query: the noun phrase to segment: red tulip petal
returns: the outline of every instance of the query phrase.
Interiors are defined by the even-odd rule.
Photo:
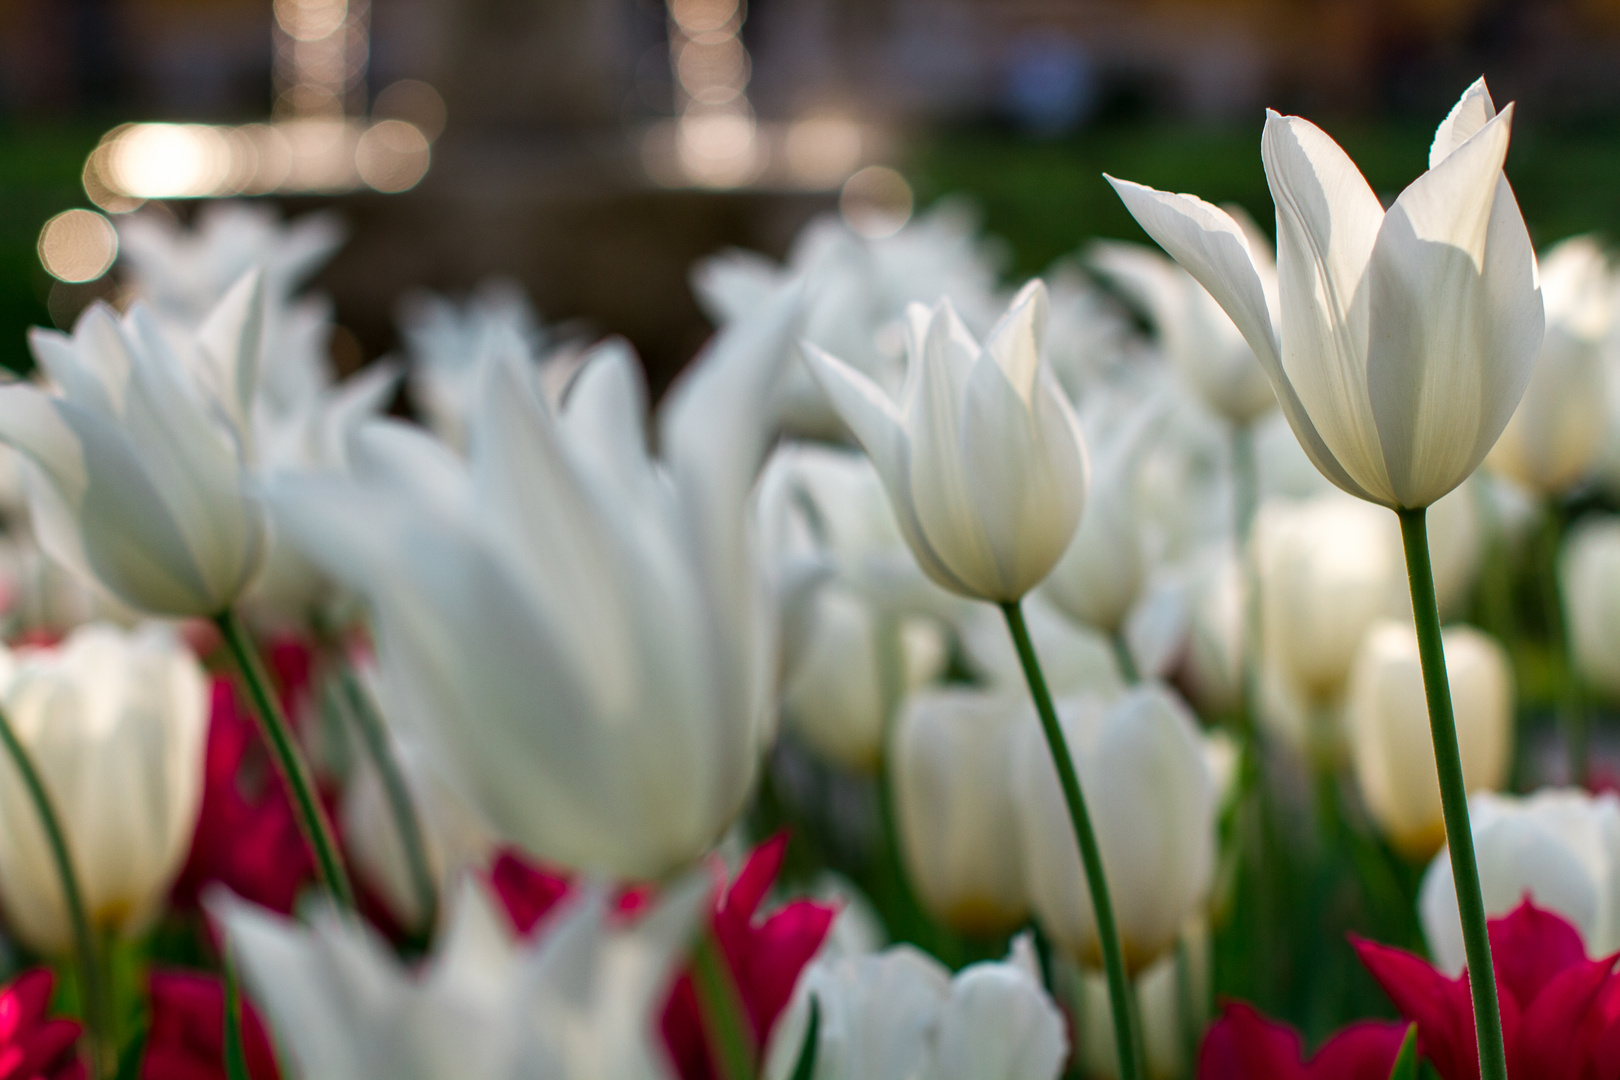
[[[1539,1080],[1579,1080],[1585,1063],[1590,1057],[1590,1033],[1585,1022],[1610,978],[1609,965],[1583,960],[1579,966],[1567,969],[1553,978],[1521,1016],[1512,1040],[1508,1045],[1509,1076],[1535,1077]]]
[[[1308,1074],[1301,1064],[1301,1042],[1299,1034],[1288,1026],[1266,1019],[1246,1002],[1227,1002],[1221,1016],[1205,1034],[1198,1057],[1197,1080],[1305,1080]]]
[[[1307,1065],[1305,1071],[1310,1080],[1388,1080],[1409,1027],[1405,1022],[1363,1021],[1346,1027],[1327,1040]]]
[[[1522,1009],[1529,1007],[1551,980],[1566,969],[1587,962],[1585,946],[1577,929],[1558,914],[1537,907],[1528,898],[1509,914],[1488,921],[1494,966],[1501,991],[1511,994]]]
[[[1479,1070],[1471,1003],[1466,977],[1448,979],[1418,955],[1354,937],[1352,943],[1365,966],[1383,988],[1402,1016],[1418,1025],[1420,1052],[1431,1060],[1444,1080],[1478,1080]]]

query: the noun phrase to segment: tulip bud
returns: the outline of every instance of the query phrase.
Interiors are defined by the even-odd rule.
[[[1582,677],[1608,695],[1620,696],[1620,650],[1615,647],[1620,638],[1620,519],[1585,519],[1570,532],[1560,562],[1560,582],[1572,658]]]
[[[1390,620],[1377,623],[1366,636],[1352,674],[1346,711],[1346,724],[1355,774],[1369,814],[1398,850],[1412,859],[1428,859],[1444,841],[1445,830],[1417,640],[1411,624]],[[1508,657],[1496,640],[1467,626],[1453,626],[1444,630],[1444,650],[1465,784],[1469,792],[1497,790],[1507,781],[1513,736],[1513,689]]]
[[[906,541],[923,570],[940,586],[964,596],[996,602],[1016,601],[1046,577],[1072,540],[1085,496],[1087,465],[1079,424],[1041,352],[1047,305],[1044,285],[1033,280],[1017,297],[981,347],[945,299],[931,310],[915,304],[909,310],[908,367],[898,404],[865,375],[807,343],[806,354],[811,368],[882,477]]]
[[[1186,639],[1175,681],[1203,716],[1217,716],[1229,713],[1242,706],[1247,605],[1245,569],[1230,550],[1222,550],[1197,568],[1189,600]]]
[[[1192,1063],[1186,1060],[1189,1032],[1196,1038],[1209,1022],[1210,944],[1207,926],[1202,919],[1191,920],[1183,935],[1184,949],[1164,955],[1135,977],[1133,990],[1144,1043],[1146,1074],[1151,1080],[1173,1080],[1190,1075]],[[1115,1080],[1119,1077],[1118,1057],[1113,1034],[1113,1016],[1105,974],[1088,969],[1080,971],[1079,997],[1076,1012],[1082,1027],[1078,1040],[1084,1075]]]
[[[1262,647],[1267,662],[1309,708],[1334,701],[1341,694],[1364,635],[1375,620],[1395,613],[1395,599],[1404,582],[1400,557],[1390,540],[1390,520],[1367,507],[1333,493],[1296,503],[1267,502],[1256,519],[1253,543],[1260,592]]]
[[[1620,948],[1620,798],[1610,791],[1597,796],[1575,789],[1543,789],[1524,797],[1480,793],[1470,799],[1470,814],[1486,916],[1509,914],[1527,897],[1537,905],[1566,917],[1580,933],[1588,956],[1609,956]],[[1431,956],[1439,969],[1455,976],[1465,965],[1465,952],[1449,857],[1441,850],[1425,874],[1419,897],[1419,913]]]
[[[1216,791],[1197,728],[1187,708],[1167,690],[1152,685],[1135,688],[1106,709],[1093,699],[1069,699],[1059,703],[1060,718],[1095,828],[1127,963],[1138,971],[1170,949],[1187,918],[1201,909],[1207,898],[1214,872]],[[1079,962],[1097,964],[1100,955],[1093,909],[1057,775],[1040,731],[1029,714],[1014,736],[1013,771],[1030,904],[1051,939]]]
[[[209,695],[203,672],[193,655],[163,630],[151,625],[130,633],[94,623],[74,631],[58,649],[20,650],[4,682],[4,704],[19,739],[30,753],[61,820],[89,916],[99,929],[125,934],[141,931],[159,911],[187,852],[200,805]],[[8,759],[0,773],[0,898],[10,927],[29,947],[44,953],[61,953],[72,945],[69,917],[38,814]]]
[[[1544,495],[1561,495],[1587,474],[1603,444],[1608,424],[1603,348],[1613,321],[1615,283],[1600,247],[1591,237],[1574,237],[1553,247],[1539,262],[1540,282],[1546,310],[1546,332],[1535,368],[1516,411],[1486,460],[1487,467],[1517,484]]]
[[[916,695],[907,702],[894,733],[892,760],[895,808],[907,873],[923,905],[937,920],[962,933],[986,935],[1006,932],[1023,922],[1027,913],[1021,852],[1016,841],[1017,809],[1011,774],[1012,733],[1028,709],[1023,699],[966,690],[942,690]]]

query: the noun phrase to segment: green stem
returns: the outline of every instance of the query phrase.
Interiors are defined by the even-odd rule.
[[[753,1080],[755,1073],[755,1052],[751,1026],[729,965],[713,931],[705,931],[697,943],[693,958],[693,981],[712,1058],[719,1080]]]
[[[413,889],[417,899],[419,926],[429,932],[436,922],[438,901],[436,880],[427,851],[425,836],[410,790],[391,743],[386,728],[371,699],[350,666],[339,664],[338,681],[350,713],[368,754],[381,779],[386,799],[400,839]]]
[[[30,755],[18,737],[7,713],[0,709],[0,739],[20,776],[37,813],[59,878],[77,955],[87,1033],[95,1076],[111,1076],[117,1071],[117,1048],[111,1032],[111,1018],[106,986],[95,938],[64,830],[49,793]]]
[[[1198,1006],[1196,992],[1193,985],[1192,962],[1186,933],[1184,930],[1177,938],[1174,955],[1178,1026],[1182,1047],[1182,1074],[1191,1076],[1196,1068],[1202,1032],[1201,1011]]]
[[[1408,574],[1449,852],[1460,916],[1475,1018],[1482,1080],[1507,1080],[1504,1046],[1492,956],[1467,803],[1467,797],[1449,687],[1427,537],[1425,508],[1398,510]]]
[[[1068,807],[1096,917],[1099,941],[1106,971],[1121,1080],[1140,1080],[1141,1073],[1132,1026],[1132,993],[1100,851],[1073,762],[1018,601],[1011,601],[1000,604],[1019,656]]]
[[[234,612],[228,609],[213,620],[220,631],[249,692],[260,731],[270,749],[276,768],[293,800],[300,828],[315,857],[317,872],[322,885],[345,908],[354,909],[354,895],[339,855],[331,824],[317,797],[314,781],[296,745],[292,732],[254,646]]]
[[[1564,731],[1570,782],[1577,785],[1586,784],[1588,769],[1588,725],[1576,675],[1570,656],[1558,577],[1558,558],[1564,518],[1556,503],[1548,503],[1543,538],[1542,566],[1543,580],[1541,592],[1545,606],[1545,618],[1555,680],[1558,718]]]
[[[1141,681],[1140,673],[1128,641],[1122,631],[1117,631],[1109,636],[1115,659],[1123,679],[1129,685],[1135,685]]]
[[[224,993],[224,1012],[223,1059],[227,1080],[250,1080],[250,1073],[247,1065],[244,1046],[242,1005],[239,986],[234,964],[227,951],[224,961],[223,979]]]

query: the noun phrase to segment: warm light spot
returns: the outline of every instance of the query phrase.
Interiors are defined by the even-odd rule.
[[[118,249],[117,232],[107,218],[98,213],[83,209],[72,209],[52,217],[42,229],[38,243],[38,253],[42,264],[51,275],[64,282],[75,283],[91,281],[102,276],[114,262]]]
[[[215,193],[229,178],[232,168],[230,143],[218,129],[209,126],[157,123],[130,125],[113,139],[108,149],[104,179],[114,189],[126,195],[143,199],[204,196]]]
[[[403,120],[413,124],[430,143],[438,138],[445,126],[447,113],[445,102],[436,89],[428,83],[414,79],[402,79],[389,85],[379,92],[373,104],[372,114],[375,119]]]
[[[888,167],[870,166],[857,172],[842,186],[839,203],[840,211],[846,223],[856,232],[870,239],[886,237],[898,231],[909,220],[913,207],[913,194],[910,186],[901,174]]]
[[[831,186],[843,182],[859,163],[862,147],[861,127],[853,121],[839,117],[813,117],[797,121],[790,127],[785,138],[784,151],[788,165],[796,180],[809,186]]]
[[[275,0],[274,11],[277,24],[288,36],[300,41],[315,41],[329,37],[341,30],[348,18],[348,5],[346,0]]]
[[[427,171],[431,155],[428,139],[415,125],[402,120],[384,120],[374,125],[361,136],[356,147],[355,162],[359,177],[373,189],[386,193],[402,192],[416,185]]]
[[[692,41],[681,47],[677,63],[677,74],[682,87],[693,100],[706,104],[721,104],[736,97],[748,80],[748,56],[740,41],[735,36],[727,36],[714,43]]]
[[[758,175],[762,160],[755,121],[751,115],[734,111],[685,115],[678,122],[676,149],[683,170],[692,181],[709,187],[732,187],[746,183]]]
[[[694,36],[718,30],[730,24],[739,14],[737,0],[670,0],[669,7],[671,18],[687,36]]]

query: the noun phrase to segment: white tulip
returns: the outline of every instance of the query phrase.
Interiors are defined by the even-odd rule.
[[[101,584],[128,605],[151,614],[214,616],[229,607],[253,581],[267,545],[263,511],[244,486],[254,456],[250,423],[257,383],[264,297],[257,274],[250,274],[233,286],[195,335],[167,336],[138,303],[121,319],[106,305],[94,305],[79,319],[72,336],[36,329],[30,339],[35,358],[54,384],[55,393],[19,383],[0,388],[0,437],[26,454],[31,515],[40,543],[53,558]]]
[[[1328,479],[1352,495],[1396,509],[1427,507],[1468,477],[1495,443],[1523,395],[1542,339],[1544,316],[1533,249],[1502,167],[1509,140],[1511,106],[1498,117],[1482,79],[1472,85],[1439,128],[1430,153],[1430,168],[1399,195],[1387,213],[1348,155],[1321,130],[1303,119],[1269,112],[1261,145],[1263,161],[1277,210],[1278,286],[1273,295],[1249,236],[1228,214],[1193,196],[1169,194],[1121,180],[1110,180],[1142,227],[1214,296],[1243,334],[1270,378],[1283,412],[1311,460]]]
[[[1416,634],[1410,622],[1390,620],[1377,623],[1367,634],[1352,673],[1346,711],[1346,727],[1356,779],[1370,816],[1398,850],[1412,858],[1426,859],[1444,843],[1445,830]],[[1444,651],[1466,789],[1471,792],[1497,790],[1506,782],[1511,760],[1514,715],[1512,678],[1506,651],[1491,637],[1466,626],[1451,626],[1444,630]]]
[[[592,889],[549,915],[540,932],[519,944],[492,899],[470,880],[455,898],[451,919],[430,958],[413,971],[366,924],[323,906],[304,926],[218,891],[210,897],[250,991],[295,1072],[305,1080],[621,1080],[668,1080],[673,1075],[657,1042],[657,1011],[695,926],[705,891],[700,881],[683,882],[652,912],[628,924],[616,917],[606,890]]]
[[[1051,693],[1059,697],[1087,694],[1109,701],[1123,693],[1126,685],[1109,639],[1090,627],[1077,625],[1036,593],[1022,604],[1028,629]],[[993,688],[1015,694],[1027,693],[1027,681],[1001,613],[984,605],[963,603],[953,622],[969,668]]]
[[[1585,519],[1572,529],[1560,559],[1559,579],[1572,659],[1583,678],[1608,695],[1620,696],[1620,607],[1620,518]]]
[[[636,360],[622,345],[603,346],[583,367],[559,413],[545,401],[532,370],[511,361],[490,366],[467,462],[417,430],[385,422],[363,428],[352,455],[354,478],[279,478],[268,489],[278,526],[330,575],[365,598],[373,613],[382,673],[399,719],[500,836],[546,862],[634,879],[657,878],[698,858],[722,835],[746,801],[773,728],[770,701],[776,666],[774,619],[750,529],[749,495],[766,440],[763,402],[791,349],[797,298],[788,293],[722,334],[665,401],[660,418],[662,458],[648,456],[644,395]]]
[[[1576,789],[1543,789],[1523,798],[1483,793],[1470,798],[1470,814],[1486,915],[1493,918],[1510,912],[1528,896],[1536,905],[1562,915],[1580,931],[1588,956],[1608,956],[1620,949],[1620,798],[1610,791],[1596,796]],[[1453,975],[1463,970],[1465,953],[1449,857],[1441,850],[1426,872],[1420,892],[1419,911],[1426,941],[1437,966]]]
[[[810,345],[806,349],[811,368],[882,476],[902,532],[923,570],[941,587],[968,597],[999,602],[1017,601],[1048,574],[1068,546],[1078,523],[1086,489],[1086,457],[1078,423],[1040,351],[1046,316],[1045,287],[1033,280],[1020,293],[980,347],[946,300],[930,310],[914,304],[909,310],[908,366],[899,404],[865,375]]]
[[[1234,711],[1242,705],[1248,607],[1248,588],[1245,568],[1230,548],[1216,550],[1197,567],[1191,587],[1186,638],[1176,681],[1203,715],[1217,716]]]
[[[19,738],[29,752],[59,816],[90,919],[100,930],[130,935],[146,928],[159,912],[189,848],[200,806],[209,699],[206,677],[194,656],[166,630],[152,625],[130,633],[94,623],[76,630],[56,649],[24,650],[5,658],[3,704]],[[57,871],[35,808],[8,758],[0,770],[0,896],[10,929],[31,948],[51,955],[67,951],[73,940]]]
[[[894,732],[891,759],[894,805],[907,876],[923,905],[937,920],[959,932],[985,935],[1012,930],[1027,917],[1022,855],[1017,842],[1017,800],[1011,774],[1012,734],[1027,710],[1026,699],[964,689],[940,690],[914,695],[905,705]]]
[[[807,1035],[811,999],[819,1010],[813,1080],[1056,1080],[1068,1050],[1062,1015],[1043,990],[1029,939],[1017,938],[1007,961],[972,964],[953,976],[938,960],[907,945],[898,946],[876,955],[817,960],[804,972],[791,1003],[772,1033],[763,1074],[766,1080],[789,1080]]]
[[[1096,241],[1087,250],[1087,263],[1119,286],[1150,315],[1170,361],[1203,403],[1234,425],[1248,425],[1277,405],[1269,380],[1240,331],[1205,288],[1174,263],[1145,246],[1111,241]],[[1274,287],[1276,272],[1267,253],[1256,244],[1250,245],[1258,273]],[[1233,215],[1253,238],[1258,233],[1242,212],[1234,209]]]
[[[1163,687],[1144,684],[1106,708],[1094,699],[1069,699],[1058,703],[1061,724],[1078,772],[1097,837],[1127,964],[1138,971],[1171,947],[1185,920],[1205,904],[1214,875],[1216,790],[1197,727],[1187,708]],[[1055,943],[1081,963],[1097,963],[1100,953],[1092,904],[1055,769],[1034,718],[1029,714],[1015,736],[1013,771],[1025,860],[1026,886],[1037,918]]]
[[[1487,467],[1524,487],[1545,495],[1560,495],[1586,476],[1602,447],[1608,427],[1606,377],[1603,349],[1613,324],[1616,283],[1600,247],[1591,237],[1569,238],[1548,251],[1540,263],[1540,279],[1546,314],[1546,332],[1534,372],[1515,413],[1486,460]]]
[[[1143,1038],[1145,1072],[1151,1080],[1173,1080],[1191,1074],[1193,1063],[1187,1060],[1187,1034],[1200,1035],[1209,1021],[1208,1008],[1211,974],[1210,942],[1207,924],[1201,919],[1190,920],[1182,935],[1183,948],[1161,957],[1135,977],[1133,991]],[[1118,1056],[1113,1035],[1113,1016],[1105,974],[1087,968],[1079,972],[1078,998],[1075,1008],[1083,1075],[1117,1080],[1119,1076]]]
[[[1265,660],[1306,708],[1335,701],[1342,692],[1365,633],[1377,619],[1398,613],[1398,598],[1405,583],[1401,558],[1390,537],[1392,522],[1371,508],[1332,492],[1301,502],[1270,501],[1262,507],[1256,519],[1252,541],[1259,593],[1262,645]]]

